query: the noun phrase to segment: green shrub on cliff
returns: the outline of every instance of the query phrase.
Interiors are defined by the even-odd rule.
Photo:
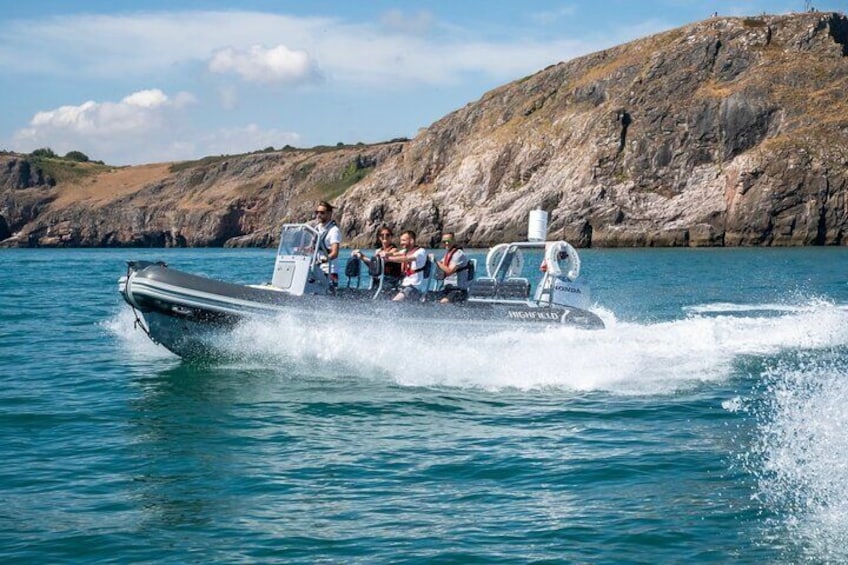
[[[342,194],[349,188],[363,179],[374,170],[374,165],[366,162],[361,157],[357,157],[356,159],[349,163],[345,170],[337,180],[320,184],[316,187],[323,198],[330,200]]]
[[[70,151],[63,157],[59,156],[51,148],[40,148],[30,152],[28,160],[34,168],[41,171],[44,176],[57,183],[78,181],[82,178],[101,172],[109,168],[101,161],[91,161],[88,156],[79,151]]]
[[[30,153],[31,156],[37,158],[58,158],[58,156],[52,149],[48,148],[40,148],[35,150]]]
[[[69,151],[64,157],[65,160],[69,160],[79,162],[89,162],[89,157],[83,153],[79,151]]]

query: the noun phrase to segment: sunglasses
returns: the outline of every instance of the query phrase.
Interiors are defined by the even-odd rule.
[[[327,210],[315,210],[315,211],[316,216],[318,214],[322,215],[327,214]]]
[[[442,244],[449,244],[453,243],[453,240],[451,239],[444,239],[443,241],[442,239]]]
[[[380,234],[379,237],[380,239],[391,238],[392,236],[392,234],[389,234],[385,233],[387,234]]]

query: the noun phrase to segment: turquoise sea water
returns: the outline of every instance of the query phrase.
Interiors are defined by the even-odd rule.
[[[241,282],[263,282],[271,276],[273,250],[2,250],[0,254],[0,554],[2,562],[230,563],[842,563],[848,558],[848,249],[707,249],[703,250],[585,250],[580,255],[607,329],[599,333],[560,328],[529,334],[513,329],[467,340],[461,328],[443,336],[390,319],[357,326],[316,316],[313,327],[297,326],[285,318],[242,326],[228,336],[229,362],[189,365],[148,341],[115,291],[126,259],[163,259],[175,268]]]

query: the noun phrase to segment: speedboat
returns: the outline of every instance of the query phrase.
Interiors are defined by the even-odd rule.
[[[398,302],[388,301],[380,259],[372,260],[369,279],[363,286],[358,259],[350,258],[346,267],[347,285],[334,286],[325,270],[325,261],[319,243],[321,234],[309,224],[284,224],[270,283],[251,285],[236,284],[172,269],[163,262],[129,261],[126,275],[119,279],[119,292],[135,314],[136,325],[153,341],[182,357],[189,358],[214,354],[211,337],[253,318],[291,315],[308,322],[316,313],[360,319],[366,324],[378,320],[401,319],[433,325],[461,326],[489,331],[493,328],[564,326],[595,330],[604,328],[604,322],[591,310],[590,288],[580,276],[580,258],[575,248],[565,241],[547,241],[538,237],[522,241],[498,244],[487,252],[484,276],[472,276],[466,301],[442,305],[436,298],[439,284],[434,275],[434,257],[430,255],[423,271],[422,296],[420,300]],[[525,274],[525,258],[534,253],[544,257],[535,289]],[[472,260],[472,271],[477,272],[476,260]]]

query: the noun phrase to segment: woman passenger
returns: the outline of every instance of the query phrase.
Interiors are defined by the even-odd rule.
[[[383,268],[383,290],[388,292],[393,291],[397,288],[403,275],[400,263],[395,263],[384,261]],[[378,231],[378,238],[374,256],[380,251],[391,252],[396,251],[397,247],[393,242],[393,231],[389,227],[384,225]],[[353,251],[352,255],[359,258],[363,262],[370,267],[372,260],[358,249]],[[373,288],[379,285],[379,276],[372,277]]]

